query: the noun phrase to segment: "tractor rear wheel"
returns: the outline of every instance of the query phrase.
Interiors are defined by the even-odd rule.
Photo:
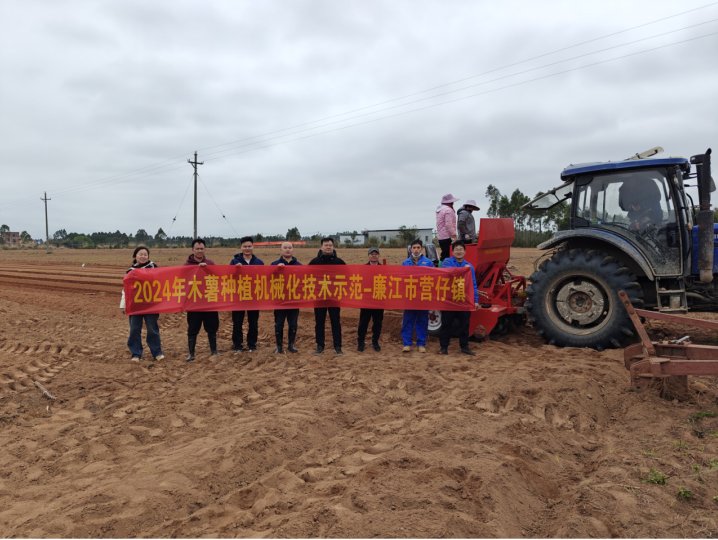
[[[634,327],[618,295],[619,290],[625,290],[634,306],[643,307],[643,293],[635,275],[619,260],[597,250],[572,249],[558,252],[551,258],[543,262],[530,278],[531,283],[526,290],[528,299],[525,306],[529,313],[528,321],[536,328],[537,334],[545,338],[549,344],[572,347],[590,347],[599,350],[620,347],[623,340],[634,335]]]

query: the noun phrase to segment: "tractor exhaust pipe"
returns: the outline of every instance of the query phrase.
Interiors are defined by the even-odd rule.
[[[710,159],[711,149],[707,149],[706,154],[691,156],[690,163],[696,165],[696,172],[699,194],[699,211],[697,219],[698,225],[698,268],[700,272],[700,280],[704,283],[711,283],[713,279],[714,233],[714,219],[711,207],[710,195],[716,188],[711,175]]]

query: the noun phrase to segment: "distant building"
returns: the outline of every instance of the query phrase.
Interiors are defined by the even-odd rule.
[[[3,238],[6,244],[21,244],[20,232],[9,232],[3,234]]]
[[[386,243],[391,239],[399,240],[401,232],[399,229],[386,229],[382,230],[362,230],[362,239],[365,243],[370,238],[375,238],[380,241]],[[417,233],[416,238],[421,239],[424,244],[431,242],[434,236],[433,229],[429,228],[422,229],[417,229]]]

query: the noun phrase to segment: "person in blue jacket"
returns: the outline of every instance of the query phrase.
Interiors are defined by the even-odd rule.
[[[284,324],[286,319],[288,328],[288,344],[287,351],[291,353],[297,353],[299,352],[294,345],[298,328],[298,321],[299,309],[280,309],[274,310],[275,328],[275,335],[277,346],[275,353],[279,354],[283,353],[283,346]],[[270,264],[282,267],[302,264],[293,256],[293,244],[290,242],[284,242],[280,247],[281,257]]]
[[[426,342],[428,335],[428,325],[429,321],[428,314],[429,310],[404,310],[403,315],[401,332],[404,346],[403,352],[410,352],[413,340],[413,336],[414,330],[416,330],[418,351],[421,353],[426,353]],[[404,266],[414,266],[434,268],[433,262],[422,254],[423,242],[419,239],[413,241],[410,247],[411,253],[409,257],[401,264]]]
[[[440,349],[439,354],[443,355],[447,355],[451,336],[453,323],[455,319],[459,319],[459,341],[461,353],[469,355],[475,354],[469,347],[469,328],[471,311],[441,311]],[[453,256],[446,259],[443,262],[442,268],[464,267],[468,266],[471,270],[474,292],[474,309],[478,309],[478,294],[475,271],[472,265],[463,259],[466,253],[464,241],[454,241],[452,245]]]
[[[242,251],[234,256],[229,265],[264,265],[263,261],[256,257],[253,253],[253,238],[250,236],[242,237],[240,241]],[[234,354],[241,354],[243,346],[243,324],[245,316],[245,311],[233,311],[232,316],[233,326],[232,339],[234,350]],[[247,334],[247,343],[249,352],[256,351],[258,335],[258,326],[259,310],[251,311],[247,310],[249,327]]]

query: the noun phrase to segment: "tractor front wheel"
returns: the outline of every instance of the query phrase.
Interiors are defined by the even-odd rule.
[[[560,251],[539,266],[539,270],[530,276],[531,283],[526,290],[528,299],[525,305],[529,313],[528,321],[536,328],[537,334],[545,338],[549,344],[572,347],[590,347],[599,350],[620,347],[623,340],[633,335],[634,327],[617,293],[624,289],[635,307],[643,307],[643,293],[635,275],[620,260],[595,250],[572,249],[568,251]]]

